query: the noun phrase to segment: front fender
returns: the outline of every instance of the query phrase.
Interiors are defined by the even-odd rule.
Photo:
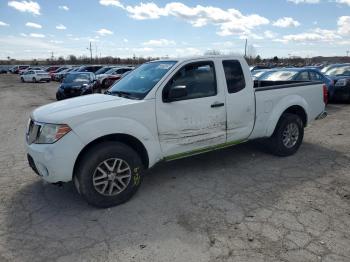
[[[134,120],[121,117],[105,117],[85,122],[73,127],[73,131],[77,134],[85,145],[90,143],[95,140],[104,136],[115,134],[124,134],[132,136],[139,140],[145,147],[147,151],[149,159],[149,167],[153,166],[157,162],[162,158],[161,154],[160,145],[157,136],[150,131],[147,127],[138,122]]]
[[[304,109],[308,120],[308,115],[309,109],[308,104],[304,98],[298,95],[291,95],[283,98],[273,107],[272,111],[268,120],[268,123],[266,132],[266,136],[269,137],[272,135],[280,118],[285,111],[289,108],[293,106],[299,106]]]

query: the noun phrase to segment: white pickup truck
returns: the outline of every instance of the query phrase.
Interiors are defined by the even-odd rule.
[[[50,183],[59,183],[73,181],[78,191],[90,204],[100,207],[107,207],[120,204],[130,199],[140,186],[144,170],[150,168],[162,160],[172,160],[210,151],[259,138],[265,138],[272,153],[279,156],[289,156],[297,151],[303,140],[304,128],[313,120],[325,117],[325,102],[327,91],[321,82],[254,82],[245,59],[241,57],[205,56],[207,57],[155,61],[143,64],[110,88],[105,94],[94,94],[49,104],[36,109],[31,115],[26,134],[28,163],[37,174]]]

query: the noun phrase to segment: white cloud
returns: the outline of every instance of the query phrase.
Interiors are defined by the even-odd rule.
[[[97,33],[102,36],[111,35],[113,34],[113,32],[107,29],[101,28],[103,29],[98,30]]]
[[[296,27],[300,26],[300,23],[292,18],[290,17],[284,17],[279,19],[273,23],[273,26],[284,28],[291,27]]]
[[[287,43],[288,41],[294,42],[298,42],[302,43],[311,42],[326,42],[330,43],[335,41],[341,39],[342,37],[338,35],[336,31],[317,28],[311,31],[297,34],[285,35],[282,39],[278,39],[275,41]]]
[[[161,39],[157,40],[150,40],[146,42],[143,43],[143,45],[148,46],[160,47],[165,46],[175,45],[176,43],[175,41],[164,39]]]
[[[21,33],[19,34],[23,37],[27,37],[27,34],[23,33]]]
[[[27,22],[25,25],[25,26],[33,28],[40,29],[43,27],[39,24],[31,22]]]
[[[126,38],[124,38],[123,41],[124,42],[126,43],[130,41]]]
[[[350,0],[336,0],[336,2],[342,4],[346,4],[350,6]]]
[[[200,55],[204,53],[199,49],[191,47],[186,47],[188,48],[179,48],[175,50],[178,56],[183,56]]]
[[[28,36],[35,38],[45,38],[45,35],[43,34],[32,33]]]
[[[8,26],[10,25],[2,21],[0,21],[0,26]]]
[[[349,35],[350,37],[350,16],[341,16],[343,17],[339,17],[337,24],[338,24],[338,33],[344,35]]]
[[[123,7],[123,6],[120,2],[119,0],[101,0],[98,2],[102,5],[107,6],[112,6]]]
[[[60,24],[56,26],[56,29],[59,30],[66,30],[67,29],[66,26],[62,25],[64,24]]]
[[[57,7],[61,10],[68,11],[69,11],[69,7],[65,5],[61,5]]]
[[[286,1],[291,2],[295,4],[305,4],[303,3],[308,4],[316,4],[320,3],[320,0],[288,0]]]
[[[268,30],[264,32],[264,36],[269,39],[272,39],[277,37],[277,33],[275,33],[271,31]]]
[[[130,6],[132,5],[125,6],[116,0],[100,0],[100,4],[108,6],[111,5],[119,7],[127,11],[130,17],[137,20],[156,19],[163,17],[171,16],[182,19],[195,27],[202,27],[210,24],[218,27],[219,29],[217,33],[222,36],[248,34],[254,28],[261,25],[269,24],[269,20],[266,18],[256,14],[244,15],[239,11],[235,9],[229,9],[225,10],[214,6],[206,6],[198,5],[194,7],[191,7],[179,2],[172,2],[168,3],[163,7],[158,6],[157,4],[152,2],[148,3],[141,3],[138,5]]]
[[[35,15],[40,15],[40,6],[37,2],[31,1],[9,1],[8,4],[8,6],[12,7],[21,12],[27,12],[31,13]]]

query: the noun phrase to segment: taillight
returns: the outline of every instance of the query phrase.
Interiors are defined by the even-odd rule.
[[[323,99],[326,106],[328,103],[328,89],[326,85],[323,85]]]

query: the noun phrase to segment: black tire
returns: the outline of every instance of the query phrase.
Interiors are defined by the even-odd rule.
[[[23,77],[21,77],[21,82],[24,83],[25,82]]]
[[[142,181],[142,177],[143,167],[142,162],[138,154],[130,147],[120,142],[103,142],[93,147],[85,153],[79,162],[74,179],[76,189],[89,204],[101,208],[106,208],[122,204],[129,200],[137,191]],[[129,167],[128,175],[130,176],[127,184],[124,179],[125,188],[120,192],[114,195],[110,196],[105,195],[97,191],[97,190],[93,183],[94,175],[97,171],[97,167],[101,167],[101,164],[107,160],[112,162],[114,158],[124,161]],[[120,183],[115,178],[111,178],[113,182]],[[110,184],[108,184],[106,191],[110,190]],[[113,173],[118,172],[114,169]],[[104,170],[108,173],[109,171]]]
[[[33,77],[32,80],[35,84],[37,81],[35,77]]]
[[[301,118],[297,115],[288,113],[284,113],[281,117],[277,125],[273,134],[267,142],[271,153],[278,156],[284,157],[292,155],[296,153],[302,143],[304,135],[304,125]],[[298,130],[298,136],[296,141],[288,146],[286,144],[283,139],[284,133],[287,129],[290,124],[295,124]]]

